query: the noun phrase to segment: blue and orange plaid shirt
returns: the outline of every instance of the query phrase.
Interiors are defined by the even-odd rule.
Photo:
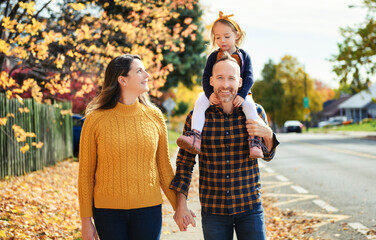
[[[201,152],[199,156],[199,193],[201,205],[203,211],[209,213],[221,215],[231,215],[247,211],[253,209],[260,204],[260,177],[257,159],[250,159],[249,154],[248,135],[246,125],[246,118],[241,108],[235,108],[231,114],[226,114],[219,106],[211,106],[206,110],[205,123],[202,133]],[[180,148],[176,161],[176,174],[171,183],[170,188],[187,196],[195,163],[195,155]],[[276,145],[280,144],[273,133],[273,146],[271,151],[264,150],[264,160],[269,161],[274,157]],[[191,130],[191,125],[192,111],[187,117],[183,132],[184,133]],[[256,104],[256,108],[260,117],[268,124],[266,115],[264,110],[260,105]]]

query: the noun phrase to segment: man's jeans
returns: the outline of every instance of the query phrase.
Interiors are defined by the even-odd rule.
[[[260,204],[257,208],[241,213],[233,215],[216,215],[208,213],[201,211],[202,217],[202,223],[204,238],[206,240],[233,240],[233,232],[235,227],[236,235],[238,240],[265,240],[266,238],[265,222],[262,204]]]

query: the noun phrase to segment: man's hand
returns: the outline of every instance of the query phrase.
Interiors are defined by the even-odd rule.
[[[246,120],[246,125],[248,133],[251,136],[258,136],[263,138],[265,144],[269,151],[272,149],[273,145],[273,132],[270,127],[266,125],[264,121],[260,118],[256,119],[258,120],[252,120],[250,119]]]
[[[181,232],[182,231],[186,231],[189,224],[191,224],[194,228],[196,225],[196,223],[194,219],[196,216],[192,211],[188,209],[185,195],[181,193],[178,193],[177,198],[177,206],[176,211],[173,217],[178,226]]]
[[[209,101],[211,105],[216,105],[220,104],[220,100],[218,98],[215,93],[212,93],[210,96]]]
[[[236,107],[240,107],[244,101],[245,99],[239,95],[238,95],[234,98],[233,102],[233,106]]]

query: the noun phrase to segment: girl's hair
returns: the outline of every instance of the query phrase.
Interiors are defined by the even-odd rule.
[[[118,76],[128,76],[131,66],[132,62],[136,59],[141,60],[141,58],[137,55],[128,54],[124,54],[115,58],[111,60],[106,69],[105,74],[105,78],[100,93],[90,102],[86,108],[85,113],[85,118],[91,113],[96,110],[103,109],[110,109],[115,107],[120,98],[121,90],[118,81]],[[148,107],[154,106],[151,102],[148,93],[144,93],[137,97],[141,103]]]
[[[242,30],[237,22],[231,18],[234,15],[223,15],[223,13],[221,12],[219,13],[219,17],[213,24],[211,30],[211,42],[213,47],[215,47],[216,43],[215,42],[215,37],[214,28],[215,26],[218,22],[223,24],[229,26],[235,34],[238,33],[238,38],[235,43],[235,44],[238,48],[242,43],[244,40],[246,33]]]

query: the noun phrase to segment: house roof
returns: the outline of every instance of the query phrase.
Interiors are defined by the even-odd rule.
[[[341,109],[350,108],[360,109],[364,108],[370,103],[371,103],[373,98],[376,98],[376,84],[372,84],[367,90],[364,90],[354,95],[350,98],[345,101],[339,105],[340,110]]]
[[[327,105],[324,108],[320,113],[321,117],[322,116],[330,117],[336,115],[339,110],[338,107],[339,105],[351,97],[351,95],[347,95],[349,96],[343,96],[337,99],[333,100]]]

